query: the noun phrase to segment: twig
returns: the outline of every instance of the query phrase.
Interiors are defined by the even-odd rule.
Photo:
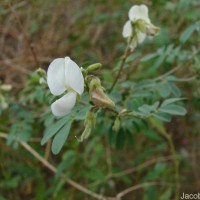
[[[130,50],[129,43],[128,44],[126,48],[123,56],[122,57],[121,64],[117,75],[113,83],[108,92],[111,93],[117,82],[120,76],[125,64],[129,51]]]
[[[133,186],[128,188],[121,192],[116,195],[116,199],[119,200],[121,200],[122,197],[133,191],[143,188],[154,185],[168,185],[166,186],[172,185],[171,183],[161,182],[146,182],[148,183],[144,183]]]
[[[155,158],[154,158],[143,163],[139,165],[125,170],[117,173],[112,174],[112,175],[111,179],[112,177],[115,178],[116,178],[128,175],[133,173],[134,172],[138,171],[151,165],[157,162],[163,162],[174,159],[174,156],[170,155],[170,156]]]
[[[183,65],[181,62],[179,65],[178,65],[174,68],[173,68],[167,72],[154,79],[155,81],[164,79],[166,77],[172,74],[181,68]],[[187,61],[188,61],[194,58],[195,54],[196,56],[197,54],[200,50],[200,49],[198,49],[194,52],[193,53],[193,54],[188,57]]]
[[[167,72],[154,79],[156,81],[157,80],[161,80],[168,76],[176,71],[180,68],[182,67],[182,63],[178,65],[174,68],[173,68]]]
[[[51,148],[51,139],[49,140],[48,141],[46,145],[44,157],[47,161],[48,159],[50,154]]]
[[[111,108],[107,108],[103,110],[108,111],[115,113],[117,116],[119,114],[117,110]]]
[[[51,171],[54,173],[57,173],[58,170],[50,163],[36,152],[31,146],[26,143],[22,141],[18,140],[18,141],[20,144],[22,146],[39,161]],[[93,192],[86,188],[69,178],[62,174],[61,176],[66,180],[66,182],[75,188],[84,193],[91,196],[92,197],[99,200],[105,200],[110,198],[106,197],[105,197],[94,192]],[[7,134],[3,133],[0,133],[0,137],[6,139],[8,137]]]
[[[28,2],[26,1],[20,1],[22,2],[16,3],[16,4],[12,6],[13,7],[5,10],[4,9],[3,15],[4,15],[10,12],[10,10],[11,12],[13,8],[14,10],[25,6]]]
[[[133,167],[120,172],[112,173],[111,175],[109,174],[104,178],[107,180],[114,178],[120,178],[120,177],[128,175],[133,173],[134,172],[138,171],[150,166],[151,165],[152,165],[157,162],[163,162],[171,160],[175,159],[173,158],[175,157],[171,155],[169,156],[162,157],[156,158],[154,158],[143,163],[137,166],[135,166]],[[91,186],[95,186],[101,183],[101,181],[96,181],[92,183]]]

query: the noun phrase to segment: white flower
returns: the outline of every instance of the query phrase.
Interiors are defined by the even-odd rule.
[[[59,99],[54,102],[51,106],[52,113],[56,116],[63,116],[69,113],[74,106],[76,102],[77,94],[81,95],[83,93],[84,89],[84,79],[81,71],[78,65],[68,57],[64,57],[66,58],[58,58],[52,61],[50,65],[49,66],[47,73],[47,82],[50,90],[53,95],[57,96],[62,94],[66,91],[68,91],[68,93],[63,96]]]
[[[124,38],[129,38],[134,37],[130,46],[133,50],[136,47],[137,43],[142,43],[146,37],[146,33],[141,31],[141,30],[136,29],[136,25],[134,28],[134,24],[139,21],[139,20],[144,22],[147,24],[151,24],[150,20],[148,16],[148,9],[146,5],[134,5],[136,6],[132,6],[128,13],[129,19],[125,24],[123,28],[123,30],[122,34]],[[135,31],[134,29],[135,27]]]

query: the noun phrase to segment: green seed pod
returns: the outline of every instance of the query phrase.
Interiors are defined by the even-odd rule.
[[[86,139],[90,136],[92,129],[95,125],[96,120],[95,113],[90,111],[86,114],[86,118],[84,124],[85,124],[85,128],[81,136],[80,140],[81,142],[85,139]]]

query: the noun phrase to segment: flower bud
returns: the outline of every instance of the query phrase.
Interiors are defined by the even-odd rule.
[[[106,108],[113,108],[115,107],[115,103],[105,94],[102,85],[101,87],[101,83],[99,79],[97,78],[93,78],[90,83],[90,96],[91,100],[95,106],[96,105],[97,107]]]
[[[46,71],[44,69],[40,68],[36,70],[36,72],[40,77],[45,78],[46,78]]]
[[[102,64],[100,63],[94,63],[96,64],[89,65],[86,70],[87,73],[90,72],[97,70],[102,67]]]

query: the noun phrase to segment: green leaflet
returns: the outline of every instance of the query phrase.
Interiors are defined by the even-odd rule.
[[[172,98],[165,100],[161,105],[161,107],[163,107],[178,101],[184,100],[186,98]]]
[[[45,130],[44,135],[41,141],[41,145],[43,145],[53,136],[62,128],[69,119],[68,115],[67,117],[65,117],[61,119],[54,124],[50,126]]]
[[[52,144],[51,149],[53,153],[54,154],[58,154],[66,141],[69,134],[69,133],[71,126],[72,121],[68,121],[59,131],[54,138]]]
[[[182,116],[186,114],[187,113],[186,109],[178,105],[170,104],[172,105],[168,105],[163,107],[159,109],[159,111],[173,115],[178,115]]]
[[[199,24],[193,24],[187,28],[181,35],[180,37],[180,41],[183,43],[185,43],[195,30],[197,29],[198,25]]]

